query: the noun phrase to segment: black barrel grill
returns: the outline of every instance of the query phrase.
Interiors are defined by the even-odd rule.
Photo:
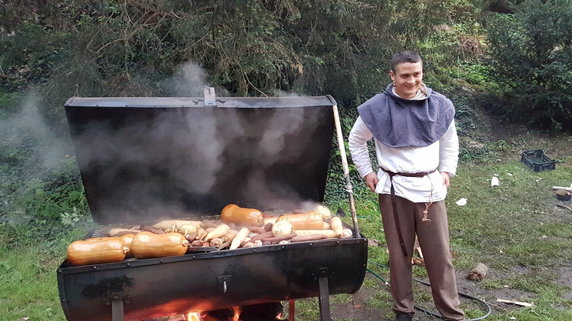
[[[85,191],[94,221],[99,224],[140,224],[167,218],[189,218],[220,214],[221,208],[230,203],[268,211],[296,208],[308,202],[323,202],[337,108],[331,96],[304,97],[247,98],[218,98],[214,100],[199,98],[69,98],[65,108]],[[59,294],[66,318],[70,321],[139,320],[194,311],[207,311],[229,307],[319,296],[322,320],[330,320],[328,294],[355,293],[363,282],[367,260],[367,240],[358,233],[351,238],[331,239],[310,242],[207,252],[190,252],[183,256],[148,259],[129,259],[118,263],[70,266],[65,260],[57,270]]]

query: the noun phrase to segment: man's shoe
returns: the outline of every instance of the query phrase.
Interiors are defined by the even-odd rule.
[[[413,313],[397,313],[395,319],[393,320],[398,321],[409,321],[413,320]]]

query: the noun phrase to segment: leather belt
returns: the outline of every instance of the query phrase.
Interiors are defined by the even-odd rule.
[[[409,173],[393,172],[380,167],[380,169],[388,174],[390,178],[390,185],[391,199],[395,225],[399,240],[402,251],[405,257],[407,257],[407,250],[405,246],[403,237],[400,226],[399,216],[396,209],[397,208],[396,203],[396,199],[394,187],[393,182],[393,177],[397,175],[407,177],[423,177],[433,173],[437,170],[435,170],[428,172]]]

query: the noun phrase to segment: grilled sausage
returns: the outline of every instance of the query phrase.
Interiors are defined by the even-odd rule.
[[[75,241],[70,244],[67,249],[67,261],[72,265],[80,265],[106,263],[119,262],[125,259],[128,248],[124,245],[124,241],[119,237],[102,237],[98,238],[92,238],[84,240]]]

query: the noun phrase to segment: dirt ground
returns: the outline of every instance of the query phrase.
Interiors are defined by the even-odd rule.
[[[353,294],[351,302],[347,303],[336,303],[332,304],[332,316],[334,320],[374,321],[393,320],[393,315],[387,316],[385,311],[370,306],[366,303],[375,295],[377,291],[387,291],[386,287],[380,282],[379,288],[375,289],[369,289],[363,286],[359,291]],[[502,299],[529,302],[534,300],[535,295],[531,293],[515,289],[507,288],[485,290],[480,287],[476,281],[471,281],[466,279],[464,274],[457,272],[458,291],[478,298],[485,301],[490,304],[494,314],[504,313],[511,310],[519,308],[518,306],[501,303],[497,303],[495,299]],[[482,311],[481,316],[487,313],[486,307],[476,301],[472,301],[466,297],[461,297],[461,301],[473,308]],[[568,269],[563,268],[561,272],[565,272],[558,282],[572,288],[572,272]],[[438,318],[430,315],[418,310],[415,315],[414,320],[420,321],[441,320]],[[422,285],[415,285],[414,293],[419,294],[426,291],[425,295],[429,295],[429,287]],[[423,308],[438,313],[433,305],[424,305]],[[568,297],[572,296],[572,291],[567,292]],[[374,278],[368,273],[365,278]]]

